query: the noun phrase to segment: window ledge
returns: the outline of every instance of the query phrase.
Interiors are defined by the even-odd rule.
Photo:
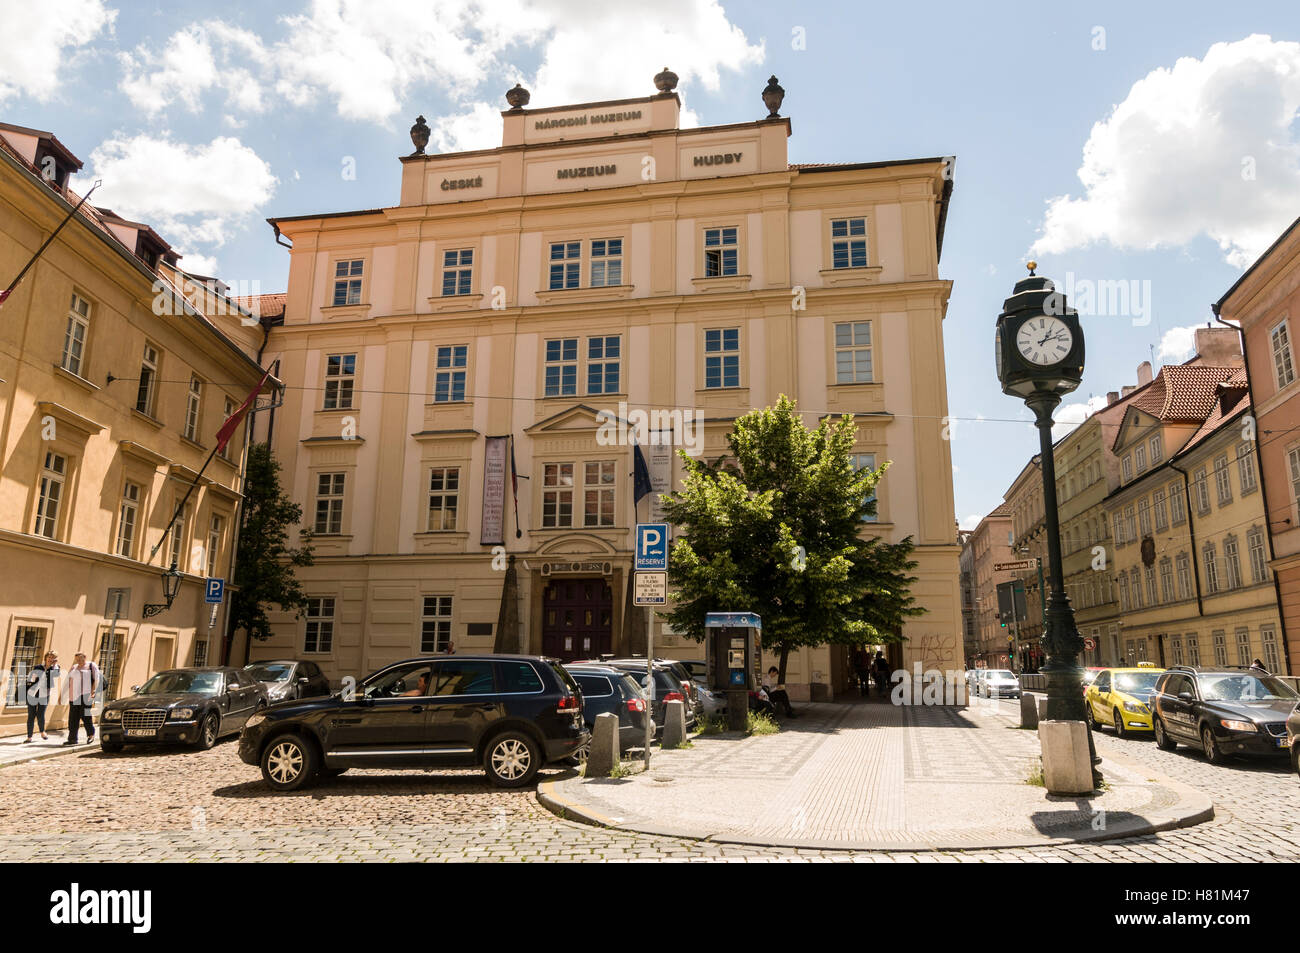
[[[320,310],[322,317],[330,319],[367,318],[371,307],[367,302],[366,304],[331,306],[322,306]]]
[[[477,310],[484,295],[480,294],[433,296],[427,299],[431,311],[438,313],[468,310]]]
[[[731,386],[729,387],[701,387],[696,389],[696,393],[697,397],[706,397],[710,395],[719,394],[734,395],[743,396],[746,400],[749,388],[746,386]]]
[[[57,376],[76,384],[93,393],[101,389],[99,386],[94,384],[90,381],[68,370],[61,365],[55,364],[53,367]]]
[[[464,398],[459,400],[448,400],[442,401],[432,400],[426,401],[425,406],[430,407],[453,409],[459,409],[472,406],[472,402]]]
[[[613,286],[584,287],[565,289],[545,289],[536,291],[536,297],[541,304],[548,305],[563,302],[567,303],[628,298],[634,289],[634,285],[617,285]]]
[[[715,292],[744,291],[749,290],[752,279],[750,274],[709,277],[699,277],[691,279],[696,292]]]
[[[471,534],[467,531],[453,530],[441,530],[437,531],[417,531],[412,535],[419,539],[439,539],[468,540]]]
[[[311,541],[321,540],[343,542],[350,542],[353,538],[352,534],[345,534],[341,533],[333,534],[313,531],[310,531]]]
[[[192,438],[181,433],[180,438],[182,443],[202,452],[207,452],[209,448],[206,447]]]
[[[159,430],[163,429],[164,425],[161,421],[150,415],[132,407],[132,415],[138,419]]]
[[[829,286],[864,284],[872,284],[877,283],[882,272],[882,266],[866,266],[862,267],[824,269],[819,271],[823,284]]]

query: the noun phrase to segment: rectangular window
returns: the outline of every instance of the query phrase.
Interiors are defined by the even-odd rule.
[[[1232,496],[1228,458],[1224,453],[1215,459],[1214,464],[1215,478],[1218,501],[1220,507],[1232,502]]]
[[[1271,672],[1278,672],[1282,669],[1275,629],[1270,625],[1261,626],[1261,639],[1263,650],[1263,661],[1267,670]]]
[[[1217,630],[1212,632],[1212,641],[1215,660],[1215,664],[1219,666],[1225,666],[1229,664],[1227,650],[1226,635],[1223,630]]]
[[[225,397],[223,401],[223,414],[222,419],[223,425],[235,413],[235,404],[231,398]],[[232,445],[236,443],[235,437],[233,435],[220,450],[219,455],[224,459],[230,459]]]
[[[224,518],[220,515],[212,514],[210,520],[207,543],[206,562],[206,574],[208,578],[214,578],[218,576],[219,559],[224,531]]]
[[[473,256],[473,249],[445,250],[444,255],[441,296],[469,295],[471,291]]]
[[[433,654],[445,652],[451,640],[452,612],[452,596],[424,596],[423,601],[423,610],[421,622],[421,642],[420,651],[424,654]]]
[[[1193,479],[1193,485],[1198,514],[1202,515],[1209,512],[1211,507],[1210,500],[1207,471],[1205,467],[1201,467],[1196,472]]]
[[[834,324],[836,384],[868,383],[873,380],[872,326],[870,321]]]
[[[110,632],[107,625],[101,629],[96,657],[101,673],[105,701],[110,701],[118,696],[126,635],[124,631]]]
[[[1146,566],[1145,571],[1146,591],[1148,604],[1153,606],[1158,604],[1156,581],[1156,574],[1154,566]]]
[[[1165,489],[1154,490],[1153,497],[1154,521],[1155,529],[1158,533],[1168,528],[1168,517],[1166,504]]]
[[[573,488],[574,484],[573,463],[546,463],[543,469],[543,514],[542,525],[547,528],[556,527],[571,527],[573,523]]]
[[[314,531],[318,534],[336,535],[342,533],[342,525],[345,485],[345,473],[319,473],[318,482]]]
[[[1173,664],[1178,665],[1183,664],[1183,648],[1182,639],[1178,637],[1174,637],[1171,641],[1171,651]]]
[[[1123,481],[1127,483],[1133,479],[1133,464],[1131,455],[1126,455],[1122,460],[1122,467]]]
[[[1171,525],[1180,525],[1186,521],[1184,489],[1179,483],[1172,483],[1169,487],[1169,499],[1171,511]]]
[[[1174,601],[1174,589],[1172,561],[1166,557],[1160,561],[1160,578],[1162,602],[1169,603]]]
[[[304,653],[327,653],[331,650],[334,631],[335,601],[333,597],[307,598]]]
[[[588,337],[587,389],[589,394],[619,394],[620,382],[620,366],[621,340],[619,336]]]
[[[58,539],[60,512],[68,469],[67,458],[47,450],[44,456],[43,466],[40,477],[38,502],[35,517],[34,534],[51,539]]]
[[[185,542],[188,530],[188,516],[190,509],[188,503],[177,513],[176,509],[171,510],[175,515],[169,536],[169,563],[182,571],[190,571],[183,558]]]
[[[1114,541],[1117,546],[1123,546],[1126,542],[1123,531],[1123,524],[1121,514],[1117,512],[1113,514],[1114,527],[1113,534]]]
[[[137,484],[128,481],[124,483],[119,510],[119,519],[114,551],[117,555],[134,558],[136,530],[140,500],[141,487]]]
[[[1242,444],[1237,450],[1237,459],[1241,489],[1243,495],[1256,489],[1257,485],[1254,456],[1250,444]]]
[[[738,274],[738,229],[734,227],[711,228],[705,231],[705,277],[733,276]]]
[[[335,267],[332,306],[336,307],[361,304],[363,260],[337,261]]]
[[[544,396],[575,396],[578,366],[578,337],[548,340],[545,343],[544,385]]]
[[[1125,612],[1129,611],[1129,582],[1127,573],[1121,572],[1119,576],[1119,595],[1120,609]]]
[[[1161,434],[1157,433],[1151,437],[1149,441],[1150,453],[1150,459],[1152,467],[1161,462],[1163,454]]]
[[[705,330],[705,388],[740,387],[739,368],[739,328]]]
[[[1252,659],[1250,645],[1249,632],[1248,628],[1242,627],[1237,627],[1234,632],[1237,650],[1238,661],[1237,664],[1241,666],[1248,667],[1251,663]]]
[[[193,665],[196,667],[207,667],[208,644],[208,640],[203,638],[196,638],[194,644],[194,656]]]
[[[1132,542],[1137,540],[1134,506],[1130,505],[1124,509],[1125,536],[1127,541]]]
[[[1188,664],[1195,667],[1200,665],[1200,659],[1198,637],[1196,633],[1188,633],[1187,638]]]
[[[1270,338],[1274,362],[1275,378],[1279,390],[1291,383],[1295,378],[1295,374],[1289,338],[1288,324],[1284,321],[1270,331]]]
[[[613,287],[621,284],[622,238],[596,239],[591,242],[591,278],[590,283],[592,287]]]
[[[202,391],[202,382],[197,376],[192,375],[188,390],[186,414],[183,432],[185,437],[191,440],[197,440],[200,424]]]
[[[1140,529],[1140,538],[1144,538],[1151,535],[1151,522],[1150,503],[1145,497],[1138,502],[1139,527]]]
[[[599,461],[584,463],[584,509],[583,526],[615,526],[615,461]]]
[[[552,243],[550,247],[549,290],[573,289],[580,287],[581,253],[581,242],[573,241],[561,243]]]
[[[90,308],[89,302],[73,292],[67,318],[61,363],[64,369],[77,376],[83,376],[84,353],[88,331]]]
[[[831,221],[832,268],[836,269],[866,267],[868,263],[866,233],[866,217],[835,219]]]
[[[465,400],[468,345],[438,347],[436,351],[436,362],[434,402],[460,402]]]
[[[1130,572],[1130,590],[1133,607],[1139,609],[1144,606],[1140,573],[1135,566]]]
[[[459,468],[433,468],[430,472],[427,531],[432,532],[457,530],[459,478]]]
[[[153,418],[154,412],[159,364],[159,353],[157,349],[146,342],[143,351],[142,362],[138,384],[135,410]]]
[[[1134,449],[1134,458],[1136,470],[1139,474],[1145,471],[1147,463],[1145,446],[1140,445]]]
[[[352,409],[354,392],[356,354],[335,354],[327,357],[323,410],[337,410]]]
[[[1179,599],[1189,599],[1191,594],[1190,560],[1186,553],[1180,553],[1176,558],[1177,590]]]
[[[1267,577],[1267,563],[1263,531],[1257,527],[1248,531],[1247,537],[1249,557],[1251,568],[1252,582],[1257,583],[1264,582]]]
[[[47,630],[42,627],[21,625],[16,627],[14,645],[10,663],[8,688],[5,693],[5,705],[10,706],[23,706],[26,702],[26,680],[32,668],[43,661],[43,651]],[[61,687],[50,685],[50,693],[61,691]]]
[[[1207,592],[1212,594],[1219,592],[1219,571],[1217,561],[1216,548],[1213,543],[1207,543],[1203,550],[1203,558]]]
[[[874,470],[876,466],[876,455],[869,453],[850,455],[850,461],[856,472],[865,469]],[[862,522],[878,522],[878,511],[874,510],[862,517]],[[877,494],[874,487],[872,491],[863,502],[874,505],[877,501]]]
[[[1238,542],[1236,536],[1230,535],[1224,539],[1223,548],[1223,558],[1225,582],[1228,589],[1239,588],[1242,584],[1241,568],[1240,564]]]

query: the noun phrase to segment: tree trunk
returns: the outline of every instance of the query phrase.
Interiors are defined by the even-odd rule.
[[[788,655],[790,650],[789,644],[783,642],[779,644],[779,655],[777,684],[785,684]]]

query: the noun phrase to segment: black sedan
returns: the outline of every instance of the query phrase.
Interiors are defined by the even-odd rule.
[[[267,693],[260,683],[239,669],[224,667],[192,667],[159,672],[142,685],[134,687],[132,695],[105,704],[100,723],[101,749],[107,753],[119,752],[126,743],[173,743],[192,744],[204,749],[211,748],[221,736],[240,731],[251,716],[268,707]]]
[[[330,694],[330,682],[314,662],[294,660],[274,660],[251,663],[245,666],[244,671],[266,688],[269,701],[273,703]]]
[[[1296,692],[1279,679],[1258,670],[1226,667],[1204,668],[1176,665],[1163,672],[1156,684],[1152,699],[1153,729],[1157,746],[1172,751],[1180,742],[1199,747],[1208,761],[1219,764],[1230,756],[1284,756],[1288,754],[1286,721],[1300,699]]]

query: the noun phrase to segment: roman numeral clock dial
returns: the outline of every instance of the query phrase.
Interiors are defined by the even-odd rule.
[[[1025,360],[1037,366],[1049,366],[1063,361],[1070,352],[1073,345],[1073,336],[1069,327],[1058,318],[1049,316],[1037,316],[1023,323],[1016,334],[1016,343],[1018,351]]]

